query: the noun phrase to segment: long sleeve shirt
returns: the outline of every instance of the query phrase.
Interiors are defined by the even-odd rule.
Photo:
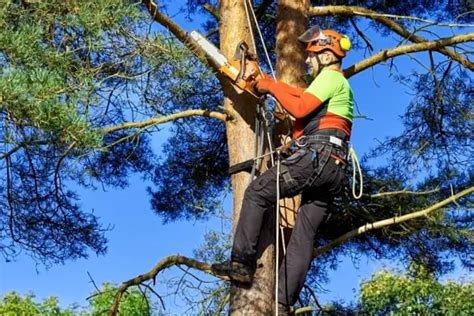
[[[327,69],[324,69],[313,81],[307,89],[298,88],[279,82],[275,82],[269,85],[269,91],[296,120],[293,127],[293,138],[297,138],[303,135],[309,135],[314,133],[318,130],[332,128],[338,129],[342,131],[350,138],[353,115],[353,95],[352,90],[347,80],[340,71]]]

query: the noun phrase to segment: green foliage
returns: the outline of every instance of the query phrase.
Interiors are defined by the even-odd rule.
[[[140,173],[149,178],[156,165],[156,157],[152,151],[148,135],[124,129],[111,133],[104,132],[105,128],[168,114],[184,109],[201,107],[207,97],[198,95],[204,86],[195,82],[205,82],[213,89],[212,96],[216,95],[215,84],[208,80],[212,74],[190,57],[190,52],[168,36],[150,30],[148,15],[144,18],[138,6],[139,1],[75,1],[10,1],[0,0],[0,141],[3,145],[0,160],[0,250],[7,259],[15,256],[19,248],[26,250],[35,258],[46,263],[62,262],[67,259],[87,256],[88,249],[102,255],[106,250],[105,230],[93,214],[83,212],[77,202],[79,197],[66,186],[72,183],[92,188],[99,185],[123,188],[128,185],[129,173]]]
[[[362,284],[360,297],[362,310],[371,315],[459,315],[472,315],[474,312],[474,282],[462,283],[458,283],[449,281],[444,284],[440,283],[435,277],[422,266],[418,265],[412,265],[410,271],[405,275],[398,275],[387,271],[383,271],[376,274],[369,280]]]
[[[119,309],[119,315],[144,316],[151,315],[151,307],[148,302],[149,298],[144,296],[144,294],[137,289],[131,289],[126,292],[121,301]],[[105,283],[100,290],[100,294],[93,296],[90,300],[87,312],[96,315],[106,315],[113,303],[113,300],[117,291],[116,287],[108,283]]]
[[[85,316],[94,315],[106,315],[112,305],[114,297],[118,288],[106,282],[101,288],[99,292],[94,294],[89,301],[89,305],[84,308],[80,308],[76,305],[64,309],[59,306],[59,299],[53,296],[46,298],[41,303],[36,302],[34,294],[28,294],[21,296],[15,292],[11,292],[0,298],[0,315],[5,316],[15,316],[19,315],[38,316],[64,316],[81,315]],[[148,303],[149,297],[141,292],[137,289],[131,289],[125,293],[121,302],[118,315],[142,316],[151,315],[153,306],[152,302]]]
[[[34,302],[35,296],[31,294],[27,294],[22,297],[17,292],[11,292],[0,298],[0,315],[9,316],[25,315],[34,316],[38,315],[59,316],[71,316],[75,314],[75,308],[71,308],[63,309],[59,307],[59,302],[57,297],[49,297],[45,299],[40,303]]]
[[[138,11],[125,1],[36,1],[29,4],[25,2],[21,5],[13,1],[3,2],[0,11],[2,29],[0,36],[0,110],[17,125],[10,128],[21,127],[33,138],[45,137],[64,144],[74,143],[80,147],[98,147],[101,143],[101,134],[90,126],[88,108],[93,101],[93,93],[100,81],[99,72],[89,63],[93,55],[100,54],[104,47],[108,37],[108,32],[117,27],[125,19],[137,17]]]

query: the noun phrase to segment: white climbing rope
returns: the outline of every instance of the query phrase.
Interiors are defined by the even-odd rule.
[[[352,192],[353,196],[355,199],[359,199],[362,197],[363,193],[363,176],[359,162],[358,158],[355,151],[352,146],[351,146],[349,150],[349,156],[352,162]],[[359,191],[360,192],[356,193],[356,173],[360,174],[359,175]]]
[[[275,316],[278,316],[278,301],[279,269],[278,264],[279,260],[280,230],[284,241],[283,227],[280,224],[280,171],[280,165],[281,161],[280,156],[280,152],[276,150],[276,203],[275,238]],[[257,48],[253,31],[250,13],[251,13],[253,19],[260,38],[267,62],[274,80],[276,80],[276,77],[269,54],[254,11],[250,0],[244,0],[244,4],[251,37],[255,50],[257,50]],[[267,137],[267,141],[269,146],[270,156],[272,166],[274,166],[275,162],[271,153],[274,151],[271,137],[268,129],[269,123],[268,125],[267,109],[262,106],[263,110],[263,115]],[[286,247],[283,245],[284,254],[286,255]]]

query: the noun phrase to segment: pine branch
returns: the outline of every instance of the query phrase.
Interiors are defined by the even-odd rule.
[[[310,8],[309,12],[310,16],[316,16],[327,15],[327,13],[322,13],[330,11],[332,15],[332,12],[337,11],[350,11],[352,15],[356,15],[373,18],[373,19],[380,18],[387,18],[399,20],[411,20],[428,24],[446,27],[474,27],[474,24],[450,23],[446,23],[429,20],[414,16],[399,15],[391,14],[381,13],[362,7],[357,6],[335,5],[331,6],[329,5],[327,6],[315,6]]]
[[[162,14],[157,5],[153,0],[143,0],[142,2],[148,10],[151,16],[155,21],[159,23],[171,32],[180,41],[194,53],[199,59],[206,60],[207,64],[212,68],[217,71],[219,67],[216,64],[211,58],[209,58],[196,42],[190,37],[188,33],[166,15]],[[219,77],[219,71],[215,74]]]
[[[27,141],[19,143],[16,146],[7,152],[6,152],[1,155],[0,156],[0,160],[2,160],[10,157],[11,156],[19,150],[23,148],[25,148],[29,146],[34,146],[47,145],[51,143],[52,142],[46,141]]]
[[[426,191],[420,191],[422,192],[404,190],[387,192],[383,192],[369,195],[366,195],[370,198],[380,198],[389,197],[397,195],[427,195],[438,192],[441,190],[438,188],[435,189]]]
[[[157,274],[173,266],[184,265],[190,268],[193,268],[201,271],[215,276],[223,280],[228,280],[228,278],[221,276],[215,275],[212,271],[210,265],[190,258],[178,255],[170,256],[163,259],[159,262],[148,272],[131,279],[122,283],[122,284],[118,289],[113,302],[112,306],[109,311],[109,315],[113,316],[117,315],[121,299],[129,287],[136,286],[143,284],[145,281],[155,280]]]
[[[329,15],[350,16],[361,16],[370,18],[384,25],[400,36],[414,43],[421,43],[428,42],[428,40],[407,30],[400,24],[392,20],[392,18],[398,19],[407,18],[415,19],[415,17],[408,17],[383,14],[362,7],[354,6],[326,6],[322,7],[313,7],[309,9],[309,16],[325,16]],[[439,47],[434,49],[458,62],[470,70],[474,70],[474,63],[470,62],[466,57],[450,49],[443,47]],[[443,24],[439,23],[436,23],[436,22],[421,20],[434,26],[439,26]],[[450,27],[454,25],[446,25]],[[468,25],[460,25],[463,26],[470,26]]]
[[[474,186],[462,191],[425,209],[400,216],[396,216],[391,218],[367,224],[348,232],[325,245],[314,249],[313,254],[315,257],[327,252],[335,248],[353,238],[364,234],[370,231],[381,228],[402,223],[406,221],[426,216],[430,213],[443,207],[451,203],[456,203],[456,200],[464,196],[466,196],[474,192]]]
[[[467,42],[474,41],[474,33],[468,33],[451,37],[443,38],[437,40],[420,43],[399,46],[395,48],[384,50],[348,68],[344,69],[344,73],[347,78],[352,76],[362,71],[379,63],[398,56],[421,51],[436,50],[451,45]]]
[[[232,120],[231,119],[230,115],[224,114],[224,113],[206,110],[194,109],[180,112],[166,116],[158,117],[153,118],[139,122],[129,122],[114,126],[102,129],[102,133],[106,134],[114,132],[125,129],[133,129],[148,128],[157,125],[166,123],[175,120],[182,118],[194,116],[202,116],[214,118],[224,121]]]

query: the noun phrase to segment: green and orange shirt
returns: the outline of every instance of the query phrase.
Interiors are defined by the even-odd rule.
[[[336,129],[340,130],[350,137],[353,117],[353,94],[349,83],[341,71],[327,69],[323,69],[321,73],[315,78],[307,89],[298,88],[292,87],[283,83],[276,83],[271,86],[270,91],[287,111],[296,119],[293,128],[293,138],[297,138],[301,136],[314,134],[316,131],[326,129]]]

